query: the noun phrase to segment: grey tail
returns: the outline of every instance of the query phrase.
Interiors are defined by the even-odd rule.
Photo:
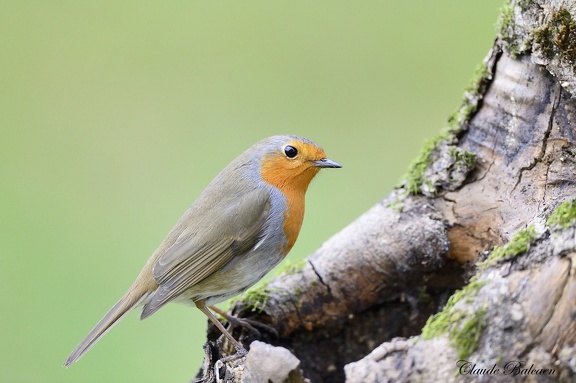
[[[73,363],[79,359],[129,311],[137,306],[146,298],[148,294],[136,295],[129,292],[116,303],[88,334],[71,353],[65,361],[63,365],[64,367],[68,367]]]

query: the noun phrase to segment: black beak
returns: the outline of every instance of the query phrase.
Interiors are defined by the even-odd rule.
[[[317,167],[322,168],[341,168],[342,166],[338,163],[332,160],[326,158],[322,158],[322,159],[314,161],[313,160],[313,164]]]

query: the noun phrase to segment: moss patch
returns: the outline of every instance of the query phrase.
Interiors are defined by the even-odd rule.
[[[523,21],[516,23],[517,15],[522,15],[528,19],[538,16],[535,14],[537,6],[532,0],[508,0],[502,8],[497,25],[499,40],[499,44],[513,59],[530,51],[532,47],[533,34],[532,31],[527,31]]]
[[[485,316],[487,309],[484,308],[469,314],[463,319],[461,326],[455,326],[450,333],[450,338],[454,346],[457,350],[460,359],[465,359],[477,349],[480,338],[486,325]]]
[[[514,7],[509,3],[505,3],[501,9],[498,21],[497,26],[498,31],[501,36],[509,36],[509,31],[513,29],[514,15]]]
[[[482,62],[476,69],[469,84],[465,89],[461,105],[458,110],[449,117],[449,125],[454,132],[459,132],[462,126],[470,121],[471,117],[477,111],[479,93],[483,87],[482,85],[491,75],[486,63]]]
[[[445,131],[432,140],[427,142],[424,146],[419,155],[409,166],[408,171],[404,177],[403,185],[409,194],[417,194],[421,193],[427,196],[434,196],[441,190],[451,191],[455,190],[462,185],[468,174],[476,166],[476,156],[460,147],[456,146],[457,140],[455,132],[450,129],[446,129]]]
[[[412,162],[402,180],[400,186],[403,186],[408,194],[423,194],[429,196],[435,195],[441,189],[454,190],[463,183],[468,172],[474,168],[476,163],[475,155],[457,146],[459,136],[478,109],[479,101],[482,98],[491,76],[488,66],[484,63],[477,68],[469,85],[465,90],[463,99],[458,110],[450,116],[447,127],[435,137],[425,143],[419,154]],[[431,169],[432,165],[437,163],[436,169]]]
[[[408,193],[411,194],[419,194],[422,186],[426,183],[425,171],[428,169],[432,162],[432,156],[436,148],[443,142],[448,139],[448,132],[444,132],[433,139],[426,142],[417,157],[409,165],[407,173],[403,177],[404,181],[403,182]]]
[[[561,228],[565,228],[570,226],[576,223],[576,201],[565,201],[556,208],[549,217],[547,221],[547,226],[556,226]]]
[[[460,169],[466,169],[470,170],[474,168],[476,164],[476,154],[463,150],[462,148],[453,146],[454,147],[450,147],[449,152],[450,156],[454,159],[454,167]]]
[[[458,351],[459,358],[464,359],[477,349],[480,337],[486,325],[484,317],[487,311],[485,308],[475,311],[468,311],[460,308],[456,308],[456,304],[464,299],[470,302],[475,298],[479,290],[484,283],[474,279],[469,284],[462,289],[455,292],[449,299],[442,311],[429,318],[422,331],[422,339],[430,339],[447,333],[453,347]]]
[[[567,9],[562,8],[553,14],[548,23],[534,31],[534,42],[540,46],[542,52],[547,58],[552,59],[559,56],[571,63],[574,63],[576,59],[576,23]]]
[[[510,258],[526,252],[529,250],[530,246],[536,237],[536,233],[534,225],[530,225],[525,229],[518,231],[511,239],[508,244],[502,247],[498,246],[495,247],[487,259],[477,265],[479,269],[485,269],[495,265],[501,260]]]
[[[520,43],[517,38],[515,31],[514,19],[515,17],[514,12],[514,8],[509,2],[502,7],[500,15],[498,20],[497,27],[498,33],[501,39],[505,44],[508,52],[512,58],[516,58],[525,50],[520,47]]]
[[[269,294],[274,291],[268,288],[268,282],[263,282],[265,283],[260,283],[252,287],[243,293],[239,299],[240,302],[252,311],[260,313],[265,309],[269,299],[270,295]]]

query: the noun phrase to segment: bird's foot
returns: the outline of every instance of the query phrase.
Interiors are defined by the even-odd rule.
[[[272,335],[277,338],[279,337],[277,330],[270,326],[255,320],[246,318],[240,318],[227,313],[221,310],[216,307],[212,306],[209,308],[226,319],[229,324],[228,332],[232,330],[237,327],[241,327],[255,334],[259,338],[261,337],[261,333],[256,327],[264,330]]]

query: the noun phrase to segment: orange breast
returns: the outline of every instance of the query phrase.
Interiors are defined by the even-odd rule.
[[[285,256],[291,249],[295,243],[299,234],[303,221],[305,206],[305,202],[304,193],[297,193],[293,190],[288,193],[284,193],[287,201],[288,209],[284,213],[284,222],[283,227],[287,240],[287,245],[284,251]]]
[[[305,207],[305,194],[309,184],[318,171],[318,169],[311,166],[295,168],[289,168],[285,166],[285,162],[280,158],[270,158],[262,162],[261,175],[265,182],[279,189],[283,194],[286,199],[287,205],[287,209],[284,213],[284,218],[283,229],[287,240],[287,244],[284,250],[284,256],[288,253],[296,241],[302,225]]]

